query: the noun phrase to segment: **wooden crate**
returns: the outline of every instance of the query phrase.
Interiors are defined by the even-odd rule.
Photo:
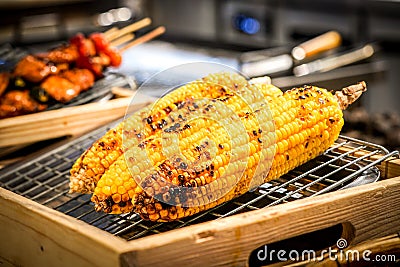
[[[369,239],[383,236],[400,231],[400,166],[400,159],[394,159],[383,162],[379,167],[384,178],[379,182],[299,200],[255,211],[248,212],[217,220],[186,227],[130,241],[126,241],[76,219],[41,205],[4,189],[0,187],[0,265],[5,266],[213,266],[246,266],[251,252],[264,245],[342,224],[343,228],[341,236],[353,245]]]

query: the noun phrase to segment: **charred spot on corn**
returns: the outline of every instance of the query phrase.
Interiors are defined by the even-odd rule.
[[[185,105],[185,101],[179,101],[174,103],[177,108],[180,109],[184,107]]]

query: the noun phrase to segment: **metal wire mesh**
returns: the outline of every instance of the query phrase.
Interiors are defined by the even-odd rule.
[[[109,129],[105,127],[73,141],[39,157],[12,167],[6,168],[0,171],[0,186],[27,198],[92,225],[127,240],[135,239],[206,221],[218,219],[234,214],[254,210],[327,192],[332,190],[359,184],[358,178],[365,176],[374,179],[379,177],[379,172],[375,165],[393,155],[398,155],[398,150],[390,153],[384,148],[377,145],[346,137],[341,136],[335,145],[328,149],[324,154],[284,175],[278,179],[264,184],[255,190],[212,209],[175,222],[167,223],[156,223],[142,220],[137,214],[112,215],[94,211],[93,205],[90,200],[90,195],[74,194],[68,194],[69,172],[72,165],[82,152]],[[373,160],[375,155],[381,155],[378,159]],[[362,155],[357,153],[362,150]]]

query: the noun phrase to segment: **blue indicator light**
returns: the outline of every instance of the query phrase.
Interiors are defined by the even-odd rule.
[[[242,32],[251,35],[256,34],[260,29],[260,24],[258,20],[252,17],[247,16],[242,14],[239,15],[234,18],[234,22],[236,29],[237,29]]]

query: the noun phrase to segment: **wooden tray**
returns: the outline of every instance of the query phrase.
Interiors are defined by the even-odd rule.
[[[250,254],[258,248],[268,244],[340,225],[342,230],[339,235],[347,240],[350,246],[372,238],[380,237],[400,231],[400,159],[393,159],[383,162],[378,166],[384,180],[379,182],[299,200],[267,208],[235,215],[222,219],[199,224],[130,241],[126,241],[76,219],[34,202],[4,189],[0,187],[0,227],[1,231],[0,246],[0,261],[7,266],[227,266],[247,266]],[[330,240],[330,244],[335,244],[337,240]],[[322,237],[329,240],[329,235]]]
[[[44,140],[66,136],[76,136],[90,131],[108,123],[123,117],[127,112],[131,112],[153,102],[155,98],[141,94],[136,94],[133,99],[127,97],[114,99],[109,101],[86,104],[77,106],[69,107],[32,114],[10,118],[0,120],[0,147],[7,147],[17,145],[22,145]]]

